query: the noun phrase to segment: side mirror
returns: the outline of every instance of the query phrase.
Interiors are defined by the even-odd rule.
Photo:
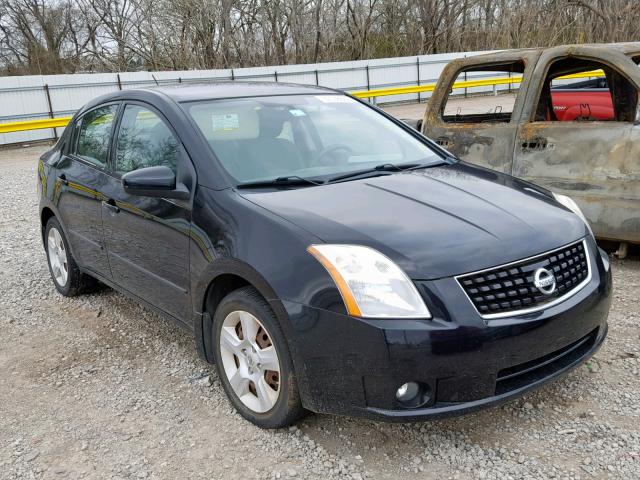
[[[183,200],[187,200],[190,195],[188,190],[183,184],[177,184],[175,174],[169,167],[163,166],[153,166],[139,169],[129,172],[122,176],[122,184],[125,192],[132,195],[178,199]]]

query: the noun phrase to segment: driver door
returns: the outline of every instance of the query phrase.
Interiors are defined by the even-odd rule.
[[[112,147],[112,175],[108,186],[105,190],[106,199],[102,202],[102,212],[105,240],[114,281],[130,292],[178,319],[187,319],[190,311],[189,241],[191,215],[190,203],[186,201],[131,195],[125,192],[121,183],[121,175],[140,168],[163,165],[171,168],[179,179],[192,174],[189,159],[176,135],[161,114],[145,104],[127,103],[124,107]]]
[[[511,173],[515,138],[525,97],[536,62],[540,54],[536,52],[506,52],[494,55],[491,60],[472,57],[452,62],[445,68],[429,101],[422,124],[422,133],[461,159],[505,173]],[[503,83],[496,86],[491,85],[489,79],[499,77]]]

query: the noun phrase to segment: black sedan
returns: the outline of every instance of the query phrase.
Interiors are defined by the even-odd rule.
[[[518,396],[582,364],[605,339],[611,294],[611,273],[607,256],[597,246],[583,215],[571,199],[500,173],[463,163],[418,133],[374,107],[342,93],[323,88],[255,82],[126,90],[94,99],[76,114],[55,147],[41,158],[38,169],[42,234],[52,277],[58,292],[69,297],[91,289],[99,281],[125,293],[192,332],[200,357],[215,365],[231,402],[243,416],[263,428],[283,427],[310,411],[401,421],[425,419],[471,411]]]

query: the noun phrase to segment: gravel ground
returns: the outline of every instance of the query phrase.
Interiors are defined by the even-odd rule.
[[[319,415],[308,416],[298,427],[280,431],[260,431],[231,410],[213,368],[198,359],[190,336],[111,289],[70,300],[56,294],[47,270],[39,236],[35,179],[35,160],[44,147],[0,150],[0,326],[0,479],[152,478],[159,479],[300,478],[381,479],[404,478],[440,479],[603,478],[640,479],[640,302],[640,263],[637,258],[613,262],[615,291],[608,341],[592,361],[556,383],[502,407],[451,420],[419,424],[395,425]]]

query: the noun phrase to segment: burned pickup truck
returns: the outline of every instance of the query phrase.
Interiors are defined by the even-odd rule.
[[[604,45],[567,46],[544,49],[515,50],[454,60],[445,68],[429,101],[423,120],[418,125],[422,132],[463,160],[516,176],[574,198],[590,221],[597,238],[621,241],[622,252],[628,243],[640,243],[640,105],[638,101],[640,85],[640,43]],[[455,83],[465,85],[468,78],[503,77],[509,79],[490,93],[486,88],[453,88]]]

